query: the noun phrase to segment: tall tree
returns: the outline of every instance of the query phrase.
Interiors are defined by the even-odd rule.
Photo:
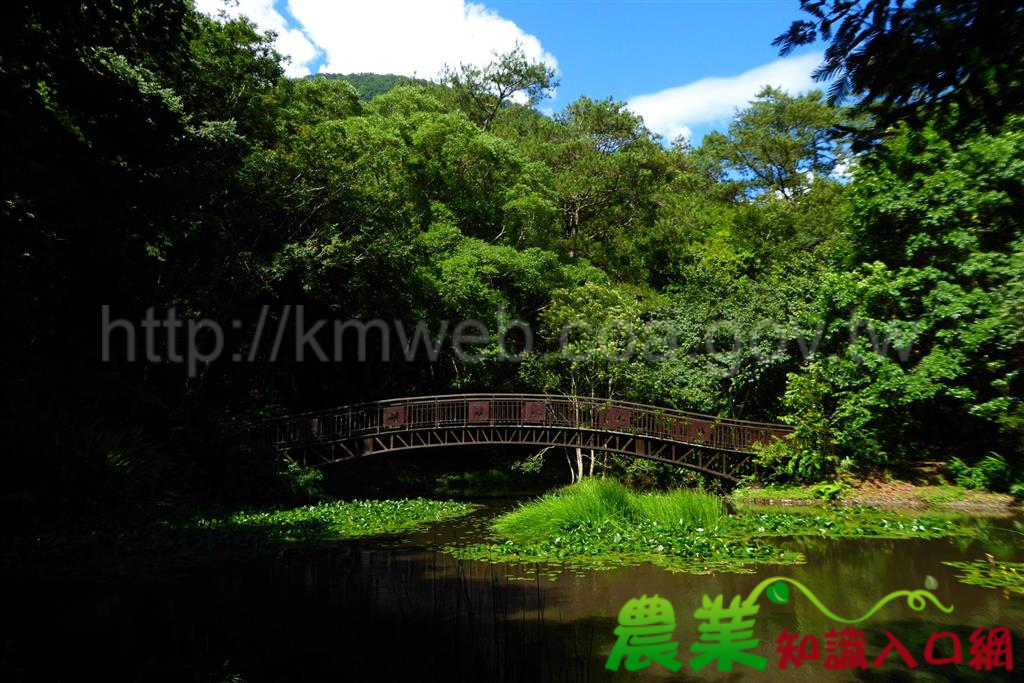
[[[626,109],[626,104],[611,99],[593,100],[584,96],[573,102],[552,121],[538,122],[537,131],[523,143],[530,154],[549,168],[556,193],[562,234],[554,241],[567,250],[571,256],[582,255],[630,280],[643,281],[647,274],[631,260],[633,237],[653,225],[658,206],[657,194],[672,175],[676,155],[660,146],[656,137],[643,124],[642,119]]]
[[[841,111],[824,102],[822,92],[816,91],[795,97],[773,87],[764,87],[747,108],[738,113],[729,126],[727,134],[712,132],[705,137],[701,146],[701,153],[720,165],[723,180],[739,179],[739,185],[746,194],[753,196],[770,193],[791,201],[807,190],[815,179],[831,175],[837,166],[847,160],[843,143],[834,136],[832,128],[840,121]]]
[[[446,67],[441,82],[450,88],[457,104],[476,123],[486,131],[498,112],[518,95],[522,96],[522,104],[532,106],[549,96],[558,85],[555,70],[543,61],[531,61],[526,55],[521,45],[517,43],[510,52],[499,55],[495,52],[493,59],[484,66],[461,64],[458,68]]]

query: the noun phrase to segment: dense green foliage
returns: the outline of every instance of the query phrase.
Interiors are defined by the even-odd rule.
[[[1022,476],[1020,459],[1024,436],[1020,281],[1024,274],[1024,156],[1020,97],[1024,58],[1014,34],[1024,20],[1024,11],[1018,3],[871,3],[802,3],[815,20],[796,23],[779,41],[787,50],[818,35],[832,41],[819,75],[839,74],[832,96],[859,95],[859,109],[872,112],[873,124],[865,129],[876,146],[855,160],[843,264],[825,276],[813,309],[805,313],[804,329],[819,331],[821,342],[810,362],[790,376],[783,399],[785,419],[797,427],[795,442],[767,450],[762,461],[791,478],[816,479],[841,471],[888,468],[916,460],[946,460],[955,455],[975,462],[988,451],[1008,465],[1001,484]]]
[[[1004,50],[993,68],[989,51],[944,51],[944,59],[962,59],[964,94],[938,113],[920,93],[946,97],[927,60],[906,60],[892,91],[880,90],[875,59],[890,59],[906,22],[875,26],[865,59],[848,60],[850,32],[832,34],[828,69],[845,69],[844,92],[896,107],[897,119],[847,111],[814,92],[792,95],[767,87],[727,128],[696,147],[660,140],[621,102],[582,97],[551,118],[517,102],[537,103],[556,84],[552,70],[514,51],[482,66],[459,65],[438,85],[378,77],[285,79],[270,40],[246,20],[213,20],[182,0],[153,3],[15,4],[0,46],[0,114],[6,142],[0,212],[7,234],[0,272],[14,326],[3,338],[4,437],[18,456],[4,461],[3,494],[32,511],[101,508],[184,495],[251,501],[303,496],[308,488],[271,457],[241,448],[246,422],[277,412],[382,397],[458,390],[535,390],[618,397],[736,417],[784,419],[796,426],[795,439],[769,448],[761,457],[776,478],[830,480],[845,472],[895,468],[919,459],[976,461],[990,451],[1006,461],[1008,482],[1019,476],[1024,427],[1021,362],[1024,357],[1024,253],[1019,49]],[[110,362],[103,362],[102,303],[113,317],[142,322],[150,309],[223,323],[225,353],[213,360],[170,362],[185,341],[157,334],[151,346],[139,330],[132,361],[116,329]],[[321,351],[273,353],[270,330],[292,340],[319,319],[381,319],[380,328],[319,340]],[[921,1],[911,11],[945,40],[992,18],[980,10],[955,14]],[[488,327],[466,356],[442,337],[467,317]],[[393,335],[395,320],[439,343],[433,356]],[[1015,40],[1019,11],[994,24],[991,47]],[[856,156],[842,127],[871,131],[876,146]],[[303,305],[305,323],[287,315],[285,304]],[[949,111],[961,111],[971,125],[950,125]],[[519,322],[534,332],[530,351]],[[897,120],[913,109],[914,127]]]
[[[957,485],[973,490],[1008,491],[1011,487],[1011,472],[1006,459],[997,454],[988,454],[972,466],[955,457],[949,462],[949,470]]]
[[[769,455],[765,462],[778,463],[791,475],[822,476],[846,459],[862,467],[884,467],[917,459],[943,459],[957,453],[1018,453],[1024,437],[1019,302],[1013,295],[1020,279],[1024,236],[1021,208],[1024,149],[1020,117],[1011,117],[998,134],[983,133],[957,145],[928,130],[914,137],[903,131],[860,162],[851,190],[850,235],[852,268],[828,274],[807,325],[824,331],[817,356],[789,381],[784,397],[787,419],[796,424],[802,452],[793,459],[790,452]]]

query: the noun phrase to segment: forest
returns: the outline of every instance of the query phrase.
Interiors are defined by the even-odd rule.
[[[794,94],[766,85],[728,125],[697,143],[659,138],[621,100],[580,97],[549,117],[536,109],[558,84],[555,72],[514,49],[481,66],[452,65],[437,82],[379,76],[286,78],[271,38],[248,20],[205,16],[184,0],[101,0],[89,3],[15,3],[0,42],[0,115],[4,131],[2,287],[10,314],[2,341],[5,524],[18,525],[178,500],[273,501],[288,498],[298,476],[274,455],[245,448],[246,428],[269,416],[378,398],[467,391],[539,392],[616,398],[716,415],[787,423],[795,432],[759,453],[764,481],[800,484],[908,473],[921,463],[941,463],[963,485],[1024,495],[1024,15],[1018,3],[803,2],[808,19],[778,30],[783,53],[820,38],[827,43],[822,90]],[[468,359],[445,341],[434,360],[382,346],[377,332],[344,338],[342,359],[278,356],[252,342],[258,325],[279,325],[286,306],[302,307],[307,320],[424,322],[430,331],[471,318],[488,329]],[[142,321],[150,311],[223,322],[228,353],[195,367],[172,361],[174,339],[156,337],[153,363],[119,349],[103,362],[103,304],[113,319]]]

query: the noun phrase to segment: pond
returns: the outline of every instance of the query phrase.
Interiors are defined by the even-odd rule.
[[[806,555],[805,565],[759,566],[753,574],[691,575],[645,565],[598,571],[460,561],[441,551],[446,544],[475,542],[484,537],[487,521],[507,504],[488,504],[472,515],[397,538],[343,543],[319,551],[288,549],[271,558],[223,564],[151,580],[62,582],[24,581],[4,584],[3,680],[75,680],[99,675],[103,680],[178,681],[500,680],[517,681],[666,680],[1016,680],[1010,671],[977,672],[968,666],[971,633],[978,627],[1009,627],[1020,662],[1024,662],[1024,599],[957,582],[955,569],[942,562],[984,558],[994,542],[968,538],[933,540],[860,540],[792,539],[778,544]],[[917,660],[911,672],[894,650],[880,669],[824,671],[826,631],[845,626],[830,620],[794,588],[788,605],[761,599],[754,635],[760,641],[752,653],[768,658],[764,673],[737,664],[732,674],[716,672],[714,663],[697,673],[688,665],[700,622],[693,615],[704,595],[746,596],[763,578],[788,576],[804,584],[836,615],[855,619],[892,590],[925,588],[926,576],[937,580],[934,596],[954,609],[948,615],[931,606],[915,613],[903,600],[892,601],[859,627],[864,633],[869,664],[887,644],[889,630]],[[636,673],[604,668],[614,642],[619,611],[629,599],[658,594],[674,605],[680,669],[676,674],[656,664]],[[785,629],[820,639],[822,660],[779,671],[775,642]],[[928,665],[921,654],[932,632],[955,632],[963,644],[963,664]],[[1021,561],[1021,536],[1010,529],[1019,518],[982,522],[1005,560]],[[944,656],[951,643],[945,639],[935,652]]]

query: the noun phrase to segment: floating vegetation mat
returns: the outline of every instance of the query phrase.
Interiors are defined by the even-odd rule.
[[[1007,596],[1011,594],[1024,597],[1024,563],[996,561],[991,555],[986,555],[986,559],[966,562],[946,562],[942,563],[960,570],[956,578],[964,584],[1002,590]]]

